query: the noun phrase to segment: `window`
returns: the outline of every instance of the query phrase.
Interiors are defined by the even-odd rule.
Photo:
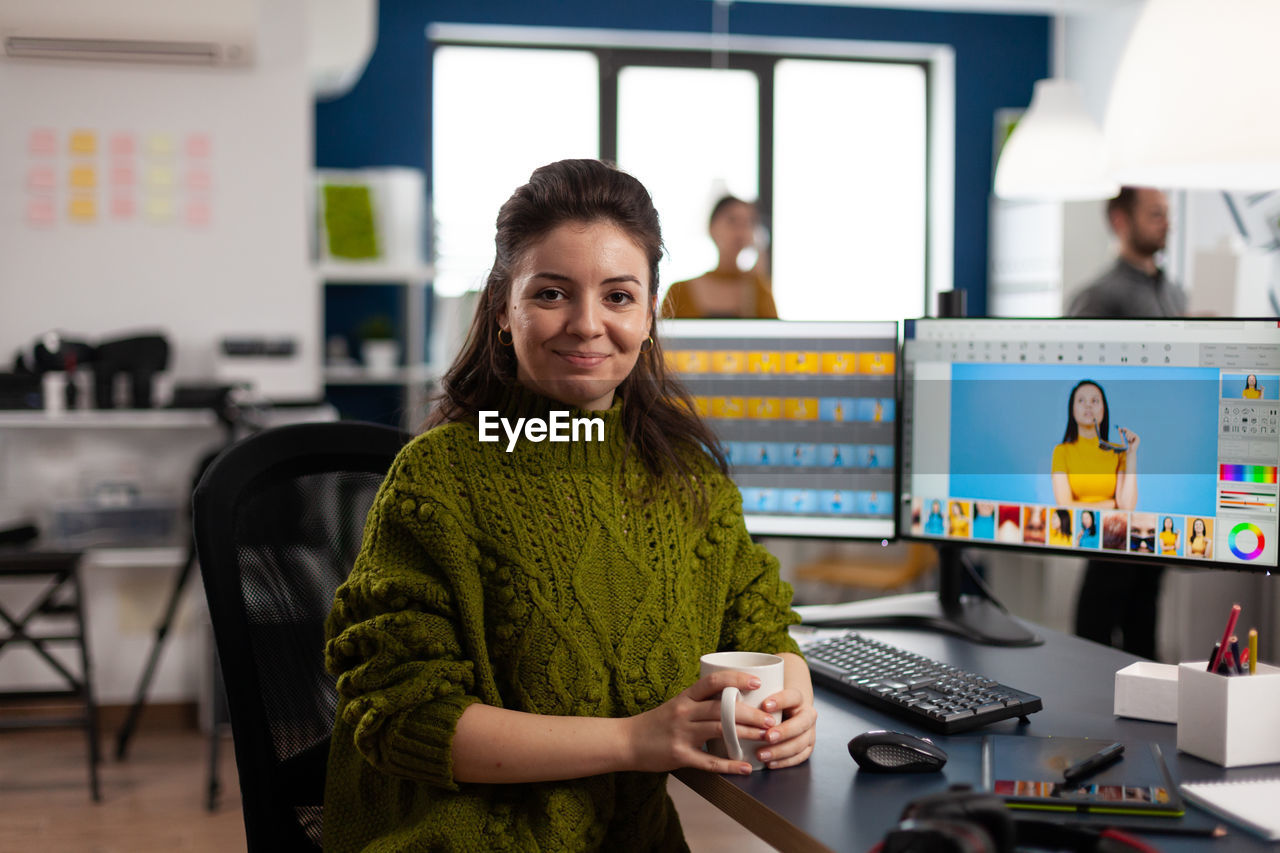
[[[716,265],[716,254],[706,230],[713,201],[727,193],[759,202],[763,222],[772,232],[770,259],[775,298],[783,319],[898,319],[924,314],[931,292],[950,288],[951,175],[949,161],[936,152],[952,152],[950,49],[933,45],[888,45],[819,40],[730,37],[728,52],[714,54],[706,35],[562,30],[437,24],[431,28],[434,52],[433,184],[438,293],[453,294],[480,286],[492,258],[493,217],[502,201],[538,165],[565,157],[598,156],[615,162],[642,180],[655,197],[669,254],[659,268],[662,284],[697,276]]]

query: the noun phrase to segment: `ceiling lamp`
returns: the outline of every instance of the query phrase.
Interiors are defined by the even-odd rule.
[[[1280,81],[1274,61],[1276,36],[1280,33],[1280,3],[1275,0],[1148,0],[1136,23],[1117,72],[1104,124],[1115,175],[1126,184],[1194,189],[1269,190],[1280,188]]]
[[[1108,151],[1102,132],[1087,111],[1078,87],[1065,78],[1065,20],[1061,13],[1054,18],[1054,78],[1037,81],[1031,103],[1002,149],[995,176],[995,194],[1004,199],[1059,201],[1109,198],[1117,193],[1118,186],[1108,173]]]

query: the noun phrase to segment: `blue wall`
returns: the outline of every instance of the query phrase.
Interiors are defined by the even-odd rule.
[[[739,2],[730,9],[731,34],[828,38],[951,44],[956,53],[955,283],[968,292],[969,313],[981,316],[986,308],[989,191],[992,181],[992,140],[995,109],[1027,106],[1035,80],[1048,76],[1049,19],[1042,16],[985,15]],[[649,0],[643,4],[593,0],[565,0],[551,5],[522,0],[380,0],[378,45],[361,80],[346,96],[316,106],[316,166],[326,168],[399,165],[429,168],[431,66],[425,29],[432,22],[710,32],[713,3],[708,0]]]

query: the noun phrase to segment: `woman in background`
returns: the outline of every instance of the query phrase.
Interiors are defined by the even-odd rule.
[[[952,500],[949,505],[950,527],[949,531],[951,536],[969,538],[970,534],[970,521],[968,515],[968,506],[966,502]]]
[[[1080,522],[1076,537],[1077,545],[1082,548],[1098,548],[1099,540],[1094,511],[1086,509],[1080,511]]]
[[[924,526],[924,533],[931,535],[943,535],[945,532],[945,523],[942,512],[940,501],[934,499],[930,506],[929,514]]]
[[[1260,399],[1262,396],[1262,392],[1258,385],[1257,377],[1254,373],[1247,376],[1243,393],[1243,398],[1248,399]]]
[[[1049,522],[1050,526],[1048,540],[1049,546],[1066,547],[1072,546],[1072,514],[1070,509],[1057,508],[1050,511]]]
[[[1138,436],[1130,430],[1119,428],[1124,444],[1120,446],[1109,443],[1109,410],[1105,394],[1100,385],[1090,380],[1082,380],[1070,391],[1067,403],[1067,423],[1062,442],[1054,448],[1051,461],[1051,474],[1055,503],[1064,506],[1084,506],[1103,508],[1133,509],[1137,503],[1137,485],[1136,481]]]
[[[323,844],[328,851],[429,850],[687,851],[666,783],[668,771],[685,767],[744,775],[752,766],[703,752],[702,744],[720,734],[719,695],[726,685],[749,689],[760,682],[743,672],[699,677],[699,656],[722,649],[777,653],[784,659],[784,688],[756,708],[738,705],[738,735],[767,742],[756,754],[770,768],[802,764],[813,751],[815,714],[808,670],[786,628],[797,620],[775,558],[750,541],[739,497],[713,433],[693,413],[690,397],[666,373],[654,322],[661,235],[649,193],[634,178],[594,160],[568,160],[542,167],[505,203],[498,214],[495,258],[463,351],[447,373],[427,431],[402,449],[375,501],[355,568],[338,590],[326,628],[326,666],[337,678],[338,704],[326,778]],[[477,414],[493,410],[505,418],[547,419],[553,412],[602,421],[603,434],[589,441],[519,442],[512,451],[480,439]]]
[[[718,267],[698,277],[673,284],[663,301],[661,317],[684,319],[713,318],[746,318],[777,319],[777,311],[772,295],[770,283],[765,273],[765,249],[757,243],[760,226],[759,215],[755,205],[727,194],[716,202],[710,215],[709,231],[718,253]],[[738,258],[745,250],[754,246],[758,250],[755,265],[746,270],[740,268]]]

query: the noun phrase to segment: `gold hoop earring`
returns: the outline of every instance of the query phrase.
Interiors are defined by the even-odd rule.
[[[643,354],[650,352],[654,346],[654,339],[650,336],[640,345],[639,352]],[[647,342],[648,347],[644,346]]]
[[[497,334],[497,338],[500,345],[508,347],[513,345],[513,337],[510,331],[500,328]],[[502,337],[504,331],[508,336],[505,341]]]

